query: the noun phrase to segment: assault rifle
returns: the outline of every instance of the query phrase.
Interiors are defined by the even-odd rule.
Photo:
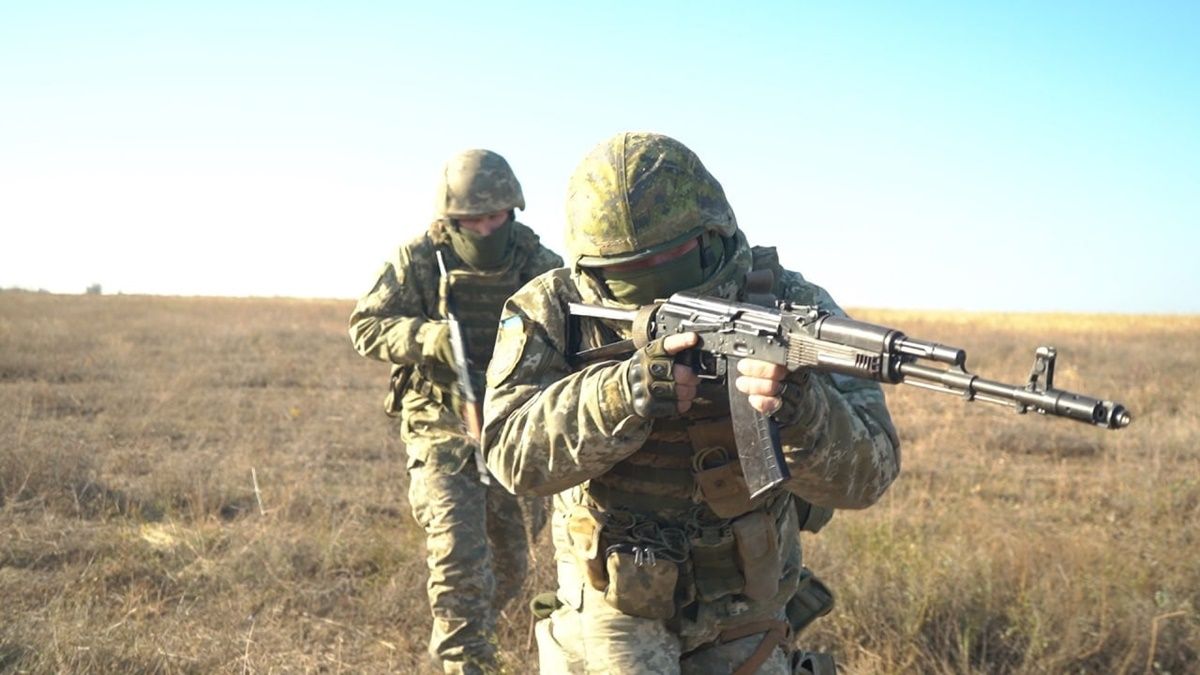
[[[436,256],[440,275],[439,292],[444,304],[443,313],[447,321],[456,377],[460,395],[463,401],[461,413],[462,419],[468,433],[475,443],[474,455],[481,482],[486,485],[490,485],[490,478],[480,444],[483,425],[481,403],[478,399],[471,378],[464,338],[449,290],[449,278],[441,250],[436,250]]]
[[[1053,383],[1056,351],[1053,347],[1038,347],[1027,384],[1013,385],[981,378],[965,370],[965,350],[911,338],[897,330],[836,315],[820,308],[776,301],[774,308],[678,292],[669,299],[634,310],[620,310],[571,302],[571,314],[632,323],[633,338],[580,352],[576,358],[591,360],[616,357],[666,335],[695,331],[700,341],[688,362],[702,379],[726,379],[739,458],[751,495],[755,497],[791,476],[783,458],[776,422],[751,407],[748,398],[734,388],[739,359],[751,358],[785,366],[790,372],[804,368],[893,384],[907,384],[961,397],[965,400],[1011,406],[1018,413],[1030,412],[1067,418],[1111,429],[1129,426],[1133,416],[1123,405],[1055,388]]]

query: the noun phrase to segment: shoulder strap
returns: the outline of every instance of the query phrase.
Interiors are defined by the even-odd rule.
[[[567,321],[567,351],[566,355],[568,362],[572,368],[576,368],[580,365],[580,361],[577,357],[582,344],[582,336],[581,317],[574,314],[568,314]]]

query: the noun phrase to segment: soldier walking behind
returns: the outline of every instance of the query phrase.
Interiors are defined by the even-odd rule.
[[[401,247],[384,267],[370,292],[360,299],[350,319],[350,336],[359,354],[392,363],[391,389],[385,403],[388,414],[398,416],[410,479],[409,498],[413,514],[426,533],[429,602],[433,618],[429,652],[446,673],[485,673],[497,670],[495,631],[498,611],[519,592],[527,571],[527,517],[533,536],[545,521],[540,500],[519,500],[486,474],[477,442],[465,422],[478,414],[464,392],[472,388],[482,396],[485,370],[491,358],[500,310],[505,299],[530,279],[562,264],[561,258],[544,247],[531,229],[515,220],[515,209],[526,206],[521,187],[505,159],[492,151],[478,149],[461,152],[446,163],[438,188],[435,219],[426,232]],[[452,339],[461,337],[462,352],[457,360]],[[451,317],[461,330],[452,332]],[[521,501],[531,513],[522,514]]]

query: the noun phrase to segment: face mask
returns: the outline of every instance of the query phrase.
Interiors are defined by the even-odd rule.
[[[507,257],[514,220],[511,216],[502,225],[489,235],[481,235],[455,224],[446,229],[454,251],[467,263],[476,269],[493,269],[501,266]]]
[[[704,280],[707,281],[723,264],[726,251],[725,240],[713,232],[706,232],[701,239],[701,262],[704,272]]]
[[[701,248],[696,247],[679,257],[651,267],[622,271],[601,270],[601,277],[610,294],[617,300],[626,304],[645,305],[657,299],[665,299],[677,292],[683,291],[698,285],[705,280],[705,272],[701,264]]]

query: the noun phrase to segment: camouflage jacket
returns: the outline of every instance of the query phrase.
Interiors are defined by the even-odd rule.
[[[430,434],[448,437],[457,436],[461,425],[458,413],[443,394],[448,377],[445,365],[423,364],[422,345],[431,323],[445,319],[439,295],[439,272],[435,252],[441,248],[447,268],[470,274],[471,270],[454,252],[445,233],[443,223],[437,220],[427,231],[399,248],[394,257],[385,264],[371,290],[359,300],[350,318],[349,333],[355,348],[362,356],[392,363],[394,372],[405,369],[415,371],[413,377],[422,385],[419,390],[398,391],[391,411],[401,413],[405,444],[409,447],[410,460],[426,453],[418,446]],[[521,283],[563,264],[560,257],[540,244],[538,236],[528,227],[518,222],[514,225],[512,258],[501,271],[515,273]],[[443,442],[442,455],[454,465],[470,455],[460,438]],[[474,380],[482,381],[486,362],[472,362]],[[481,273],[476,276],[476,283],[487,283],[492,275]],[[498,300],[495,315],[500,314]]]
[[[578,270],[557,269],[537,277],[509,299],[505,306],[488,377],[485,407],[484,445],[489,469],[506,487],[518,493],[553,494],[575,486],[583,486],[642,448],[655,421],[635,415],[627,380],[628,360],[572,366],[568,302],[614,305],[591,276]],[[828,403],[828,413],[819,429],[799,423],[781,428],[782,449],[792,477],[783,487],[814,505],[832,508],[863,508],[878,500],[899,472],[899,443],[878,383],[848,377],[812,374]],[[751,250],[739,232],[739,244],[732,259],[714,279],[689,292],[732,299],[739,292],[745,273],[763,257],[776,273],[774,295],[801,304],[814,304],[841,313],[829,294],[797,273],[780,268],[771,248]],[[607,327],[621,337],[629,337],[624,326],[614,324]],[[587,329],[581,349],[598,345],[587,343]]]

